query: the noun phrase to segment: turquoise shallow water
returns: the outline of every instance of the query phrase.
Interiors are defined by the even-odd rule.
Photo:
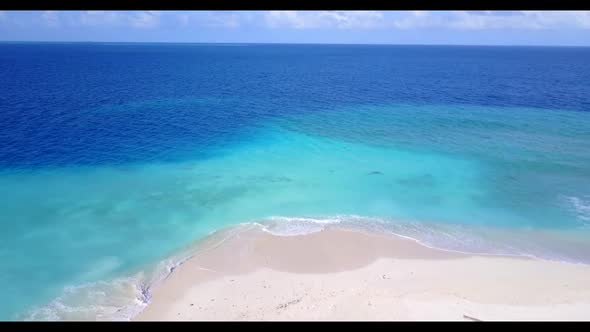
[[[332,225],[395,233],[411,237],[429,246],[467,252],[522,255],[588,264],[590,256],[590,48],[302,45],[244,45],[236,47],[190,44],[0,44],[0,257],[0,319],[129,319],[149,302],[151,287],[192,251],[192,244],[215,231],[246,223],[279,235],[305,234]]]
[[[41,296],[48,303],[60,293],[66,302],[34,309],[32,319],[92,319],[117,317],[111,311],[134,303],[118,315],[131,314],[147,301],[147,292],[154,273],[166,273],[166,264],[154,272],[157,263],[196,239],[221,228],[247,222],[264,223],[270,231],[280,235],[302,234],[319,230],[326,224],[337,223],[342,226],[390,232],[412,237],[430,246],[470,252],[525,255],[575,262],[590,263],[590,242],[587,157],[588,141],[583,130],[590,123],[586,114],[547,111],[543,117],[524,116],[532,110],[459,106],[419,106],[397,105],[370,107],[360,105],[353,109],[339,109],[317,115],[299,115],[266,122],[248,129],[248,139],[220,148],[208,158],[181,162],[140,164],[114,167],[63,167],[32,172],[4,172],[0,177],[3,214],[15,222],[13,227],[3,233],[4,248],[21,248],[17,251],[3,250],[2,259],[9,274],[3,276],[2,284],[20,285],[8,291],[12,298],[26,299],[28,293],[38,303]],[[468,139],[469,131],[495,138],[489,141]],[[502,120],[516,113],[524,120],[511,119],[511,125],[504,125]],[[105,302],[98,308],[88,308],[102,296]],[[63,289],[64,279],[70,286],[87,285],[83,287]],[[568,133],[560,132],[556,124],[568,129]],[[33,229],[27,228],[32,219],[37,226]],[[516,131],[512,126],[526,129]]]

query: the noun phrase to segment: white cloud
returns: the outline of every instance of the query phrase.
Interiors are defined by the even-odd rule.
[[[409,30],[430,29],[444,29],[461,31],[504,30],[559,30],[567,29],[590,30],[590,11],[252,11],[248,12],[218,11],[177,12],[129,11],[71,11],[20,12],[0,11],[0,23],[3,27],[26,28],[31,26],[52,27],[91,27],[98,29],[113,27],[143,29],[151,29],[159,27],[209,28],[216,29],[238,29],[247,27],[264,28],[279,28],[309,30],[318,29],[366,30],[371,29]]]
[[[425,11],[412,11],[408,15],[404,15],[404,17],[388,22],[392,27],[400,29],[406,29],[425,28],[435,26],[441,24],[441,19],[435,16],[431,16],[429,12]]]
[[[177,16],[178,21],[181,26],[185,27],[189,25],[190,21],[190,16],[187,14],[181,14]]]
[[[346,29],[359,28],[361,29],[374,28],[381,26],[383,22],[383,13],[375,11],[329,11],[311,12],[289,11],[268,11],[264,17],[267,24],[270,28],[285,27],[299,29],[332,28]]]
[[[430,13],[427,11],[423,11],[419,10],[417,11],[411,11],[412,15],[415,17],[424,17],[428,15]]]
[[[224,13],[218,14],[220,13],[209,13],[207,17],[202,22],[204,26],[211,27],[232,28],[236,28],[240,27],[241,23],[241,16],[235,13],[230,13],[228,14]]]
[[[56,27],[60,26],[60,19],[59,14],[55,11],[44,11],[41,15],[42,20],[43,20],[45,25],[49,27]]]
[[[196,27],[219,28],[226,28],[231,29],[238,28],[251,21],[251,15],[248,13],[224,12],[207,12],[203,11],[201,12],[184,12],[181,14],[176,15],[176,20],[179,25],[183,27]]]
[[[81,13],[79,17],[79,23],[86,26],[99,26],[97,27],[106,26],[112,26],[123,25],[125,18],[120,12],[106,11],[86,11]]]
[[[214,11],[210,12],[184,12],[171,15],[166,12],[109,12],[93,11],[81,13],[80,18],[82,24],[92,26],[101,26],[126,25],[137,28],[153,28],[162,24],[161,19],[168,17],[182,27],[239,28],[244,26],[261,24],[271,28],[314,29],[324,28],[333,29],[366,29],[385,28],[408,29],[437,28],[463,30],[508,29],[526,29],[581,28],[590,28],[590,11],[449,11],[445,12],[431,11],[382,12],[378,11],[285,11],[239,12]]]
[[[112,11],[86,11],[78,14],[78,21],[74,20],[73,25],[80,25],[92,27],[118,27],[125,26],[142,29],[157,28],[161,22],[162,13],[153,11],[128,12]],[[187,23],[188,17],[187,17],[184,22]]]
[[[590,12],[584,11],[509,11],[455,11],[447,13],[419,13],[413,12],[391,22],[391,26],[400,29],[433,28],[446,28],[464,30],[505,29],[548,29],[569,27],[574,28],[590,28]]]
[[[128,18],[131,26],[138,28],[153,28],[158,26],[160,22],[160,12],[147,11],[136,13]]]
[[[113,27],[130,27],[142,29],[154,28],[160,25],[161,12],[146,11],[134,12],[110,11],[85,11],[71,18],[70,23],[73,26],[82,26],[102,28]]]
[[[449,27],[453,28],[462,29],[480,30],[481,29],[540,29],[545,26],[541,24],[536,20],[528,17],[522,13],[517,12],[513,15],[506,15],[504,12],[502,15],[498,15],[493,12],[478,12],[472,13],[463,11],[455,12],[455,18],[450,22]]]
[[[0,25],[5,25],[5,22],[7,26],[9,21],[8,16],[5,11],[0,11]]]
[[[556,11],[552,12],[544,11],[527,11],[522,13],[529,19],[533,20],[542,26],[554,27],[590,28],[590,11]]]

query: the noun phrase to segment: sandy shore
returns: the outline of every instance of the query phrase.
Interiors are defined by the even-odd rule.
[[[308,235],[285,237],[274,236],[253,228],[234,234],[219,245],[220,239],[228,236],[228,232],[221,232],[201,243],[203,250],[180,266],[165,280],[154,289],[152,302],[135,320],[484,320],[590,320],[590,266],[520,258],[492,256],[475,256],[431,249],[405,238],[338,229],[329,229]]]

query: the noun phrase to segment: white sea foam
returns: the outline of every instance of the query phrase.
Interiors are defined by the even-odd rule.
[[[574,213],[576,213],[577,218],[586,225],[590,225],[590,196],[586,196],[582,198],[573,196],[566,196],[565,199],[569,202],[572,209]]]
[[[336,224],[341,222],[341,219],[337,217],[327,218],[312,218],[290,217],[273,216],[261,223],[259,223],[264,231],[277,236],[290,236],[303,235],[318,232],[324,229],[327,224]]]
[[[25,316],[24,320],[46,321],[67,320],[128,320],[143,310],[149,302],[149,293],[145,286],[144,278],[141,273],[132,277],[120,278],[109,281],[102,281],[65,287],[61,295],[46,305],[32,310]]]
[[[105,321],[129,321],[147,307],[151,300],[151,289],[164,280],[180,265],[191,257],[187,250],[160,261],[146,271],[141,271],[131,276],[117,278],[107,281],[99,281],[64,287],[61,295],[46,305],[36,307],[24,314],[20,319],[32,321],[90,320]]]
[[[584,254],[582,249],[572,247],[567,234],[550,238],[550,242],[559,241],[553,247],[547,246],[547,233],[523,230],[505,229],[494,227],[454,224],[428,223],[409,220],[393,220],[355,215],[337,215],[333,216],[313,218],[309,217],[289,217],[275,216],[259,222],[254,222],[264,231],[277,236],[288,236],[303,235],[318,232],[333,226],[348,229],[354,229],[374,233],[391,234],[415,241],[420,244],[433,249],[470,254],[511,256],[536,258],[574,263],[586,263],[590,261],[590,256]]]

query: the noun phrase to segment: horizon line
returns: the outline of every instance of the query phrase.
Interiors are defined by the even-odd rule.
[[[160,44],[210,44],[208,45],[223,44],[250,45],[332,45],[336,46],[340,45],[353,46],[357,45],[358,46],[470,46],[493,47],[590,47],[590,45],[554,45],[532,44],[438,44],[434,43],[430,44],[412,43],[335,43],[313,42],[200,42],[180,41],[176,42],[172,41],[61,41],[57,40],[53,41],[27,40],[0,40],[0,43],[20,43],[73,44],[77,43],[82,44]]]

